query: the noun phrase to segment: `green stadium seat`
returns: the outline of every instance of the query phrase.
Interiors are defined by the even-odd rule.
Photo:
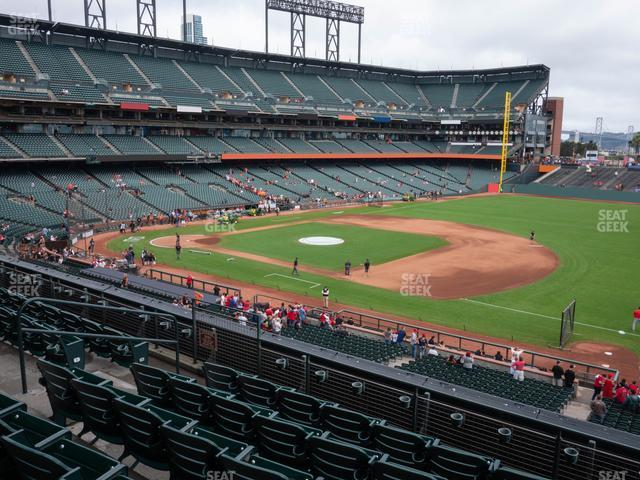
[[[348,410],[338,406],[327,405],[322,408],[320,413],[321,423],[323,430],[330,432],[334,437],[342,441],[365,447],[372,445],[373,439],[373,428],[375,424],[384,425],[384,421],[372,418],[355,411]]]
[[[264,457],[297,468],[305,470],[309,468],[310,464],[310,459],[307,444],[309,438],[321,436],[323,431],[276,418],[270,418],[262,416],[255,416],[255,422],[257,429],[257,441],[259,454]]]
[[[27,440],[36,448],[40,448],[62,438],[70,440],[72,436],[69,430],[53,422],[33,415],[23,410],[18,410],[4,415],[0,418],[0,436],[9,435],[20,430]]]
[[[71,384],[72,379],[81,379],[89,383],[103,386],[110,385],[111,381],[103,379],[95,375],[80,370],[67,368],[47,361],[42,359],[37,359],[37,365],[43,377],[45,384],[47,393],[53,412],[53,421],[64,426],[67,418],[78,420],[82,420],[82,411],[79,403]]]
[[[326,406],[335,404],[328,402],[323,402],[312,396],[298,392],[283,389],[277,392],[275,408],[281,417],[300,424],[318,428],[321,424],[321,420],[320,411]]]
[[[212,389],[201,385],[195,382],[174,377],[170,377],[168,382],[171,397],[174,409],[181,415],[197,420],[206,424],[212,424],[212,413],[209,408],[209,399],[213,396],[221,396],[225,398],[232,398],[233,394]]]
[[[369,467],[370,463],[381,458],[380,454],[360,447],[323,437],[312,437],[308,439],[311,458],[312,470],[314,474],[327,480],[358,479],[367,479],[369,476]]]
[[[223,455],[222,461],[226,471],[234,471],[234,479],[247,480],[314,480],[314,476],[309,473],[285,466],[260,457],[256,455],[251,456],[247,461]]]
[[[133,363],[130,367],[139,394],[152,400],[157,406],[166,407],[171,407],[173,404],[169,387],[169,379],[176,378],[186,381],[195,382],[195,379],[169,372],[163,369],[158,368],[143,364]]]
[[[405,430],[386,425],[373,425],[373,443],[371,447],[389,456],[390,461],[421,470],[424,469],[429,459],[429,449],[433,444],[437,444],[437,440],[431,437],[424,436]]]
[[[222,471],[223,467],[220,455],[225,454],[234,457],[240,455],[247,449],[247,445],[221,436],[201,427],[196,427],[187,431],[177,429],[169,425],[161,425],[161,431],[169,460],[169,467],[172,478],[183,480],[208,480],[207,473],[213,471]]]
[[[166,425],[172,426],[180,431],[194,426],[197,422],[149,404],[139,405],[134,405],[121,398],[115,398],[114,403],[121,425],[125,448],[119,460],[132,456],[139,462],[156,469],[165,471],[169,469],[169,460],[161,432],[161,426]]]
[[[276,385],[266,380],[251,376],[239,375],[238,380],[239,390],[238,397],[247,402],[269,408],[274,408],[278,392],[282,389],[293,391],[293,389]]]
[[[504,466],[500,466],[491,476],[492,480],[551,480],[547,477],[545,477]]]
[[[32,480],[50,480],[54,478],[90,480],[109,480],[127,471],[127,467],[112,458],[97,451],[73,442],[67,439],[59,439],[39,449],[32,445],[21,430],[10,435],[1,438],[0,440],[16,465],[21,477]]]
[[[212,425],[217,433],[242,442],[251,443],[255,437],[256,431],[254,418],[257,414],[269,417],[275,415],[274,411],[261,407],[248,404],[238,400],[215,395],[210,397],[209,402],[209,409],[212,414]]]
[[[203,366],[203,372],[207,386],[214,389],[224,391],[231,393],[237,393],[239,389],[238,382],[239,373],[232,368],[220,365],[210,362],[205,362]]]
[[[391,463],[387,461],[377,461],[372,464],[371,473],[371,480],[448,480],[446,478],[420,470],[408,467],[403,465]]]
[[[484,478],[495,469],[495,463],[493,459],[467,452],[456,448],[439,444],[431,447],[429,451],[430,458],[429,467],[430,471],[451,480],[478,480]]]
[[[10,396],[0,393],[0,418],[1,418],[16,411],[26,411],[27,408],[25,403],[21,401],[15,399]]]
[[[122,398],[132,404],[140,406],[151,400],[121,391],[110,386],[101,386],[78,379],[72,379],[71,383],[79,403],[82,414],[83,429],[78,436],[82,437],[86,432],[91,432],[97,437],[107,442],[120,445],[124,443],[121,427],[115,408],[115,398]]]

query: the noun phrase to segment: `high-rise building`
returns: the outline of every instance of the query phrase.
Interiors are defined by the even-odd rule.
[[[186,23],[186,41],[192,43],[207,45],[207,37],[204,37],[203,34],[202,17],[198,15],[191,14],[187,14]],[[184,17],[180,17],[182,18],[181,29],[181,39],[185,39],[184,29],[185,27]]]

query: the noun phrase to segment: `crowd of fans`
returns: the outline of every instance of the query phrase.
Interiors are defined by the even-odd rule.
[[[592,417],[602,423],[606,417],[607,411],[607,400],[618,405],[634,414],[640,413],[640,404],[639,387],[636,380],[629,384],[623,379],[616,383],[612,373],[596,375],[593,385],[593,394],[591,404]]]

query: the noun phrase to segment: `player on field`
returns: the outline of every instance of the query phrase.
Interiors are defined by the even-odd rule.
[[[298,262],[298,257],[295,257],[293,264],[292,275],[299,275],[298,266],[299,260]]]
[[[176,255],[178,260],[180,259],[181,249],[181,244],[180,235],[178,234],[176,234],[176,238],[175,245]]]

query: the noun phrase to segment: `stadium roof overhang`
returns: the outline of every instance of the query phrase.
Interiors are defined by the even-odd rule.
[[[131,33],[112,30],[104,30],[66,23],[37,19],[33,24],[33,29],[42,32],[88,38],[98,38],[110,41],[134,44],[140,46],[152,45],[156,47],[193,54],[201,54],[277,64],[300,65],[337,70],[394,75],[405,77],[425,77],[471,75],[485,74],[490,75],[509,74],[525,72],[536,72],[543,76],[548,76],[550,68],[542,64],[484,69],[480,70],[434,70],[426,71],[387,67],[346,62],[336,62],[313,58],[295,58],[288,55],[243,50],[184,42],[179,40],[159,37],[152,37]],[[0,13],[0,26],[15,28],[15,16]]]

